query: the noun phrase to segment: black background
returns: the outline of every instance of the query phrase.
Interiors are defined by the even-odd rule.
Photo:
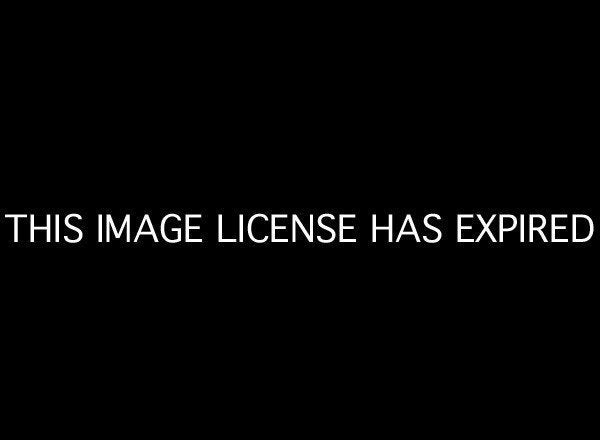
[[[328,420],[331,430],[401,428],[407,419],[427,430],[473,428],[481,421],[488,430],[511,429],[515,422],[532,421],[531,427],[573,428],[573,413],[582,421],[588,412],[585,398],[593,392],[593,342],[597,335],[594,275],[597,241],[586,245],[518,246],[461,246],[455,243],[453,219],[457,213],[585,213],[597,219],[593,154],[597,94],[591,30],[580,17],[549,20],[539,15],[451,11],[310,14],[237,10],[218,15],[211,11],[153,15],[120,13],[100,20],[99,12],[63,22],[29,12],[7,34],[3,63],[3,109],[2,212],[42,213],[151,212],[201,213],[209,218],[219,212],[355,212],[361,214],[361,244],[318,247],[271,246],[259,248],[178,247],[14,246],[3,240],[3,324],[11,413],[22,416],[37,408],[53,426],[82,420],[88,426],[108,427],[114,421],[133,420],[135,426],[174,430],[187,421],[203,426],[207,419],[226,429],[273,428],[281,422],[288,433]],[[444,241],[438,246],[371,247],[365,221],[373,213],[440,213],[447,222]]]

